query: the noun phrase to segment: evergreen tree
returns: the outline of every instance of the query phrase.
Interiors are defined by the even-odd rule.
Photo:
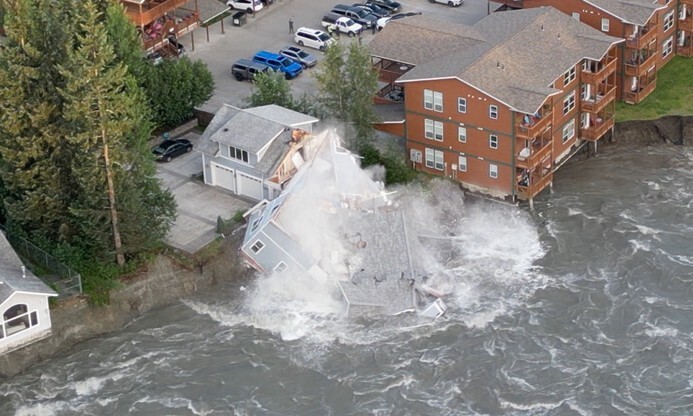
[[[269,72],[257,74],[254,80],[254,87],[252,93],[246,100],[250,107],[256,107],[271,104],[275,104],[287,108],[293,108],[294,104],[294,100],[289,83],[281,72]]]
[[[315,74],[321,94],[321,100],[326,109],[330,114],[339,119],[344,121],[348,120],[347,106],[346,104],[348,92],[345,80],[347,76],[344,72],[345,63],[343,46],[339,43],[335,43],[326,50],[321,70]]]

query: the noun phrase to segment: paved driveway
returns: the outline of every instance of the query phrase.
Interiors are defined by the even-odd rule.
[[[225,219],[232,218],[236,212],[240,210],[244,211],[254,205],[246,200],[241,199],[222,189],[204,184],[199,176],[202,171],[202,157],[199,152],[194,151],[176,158],[167,163],[159,163],[156,177],[160,179],[164,188],[168,188],[173,193],[178,206],[178,215],[175,223],[166,238],[166,243],[174,247],[190,253],[194,253],[211,242],[217,237],[216,228],[218,215]],[[199,139],[199,134],[189,132],[180,137],[190,139],[195,147]]]

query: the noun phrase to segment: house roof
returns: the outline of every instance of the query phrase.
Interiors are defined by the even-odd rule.
[[[291,131],[284,131],[271,143],[260,161],[256,165],[254,169],[268,176],[273,174],[279,167],[285,156],[290,149]]]
[[[588,3],[592,4],[597,7],[610,13],[628,23],[644,26],[652,16],[656,10],[667,7],[662,5],[656,4],[649,0],[584,0]]]
[[[275,104],[249,108],[242,111],[264,118],[289,127],[299,127],[308,124],[317,123],[319,120],[317,118],[289,109],[280,106]]]
[[[200,14],[200,20],[204,26],[205,25],[218,16],[229,10],[228,6],[218,0],[197,0],[197,4],[198,10]]]
[[[16,253],[7,240],[4,234],[0,232],[0,305],[13,294],[17,292],[25,292],[50,296],[57,296],[57,293],[48,286],[27,269],[22,269],[23,265]]]
[[[419,65],[441,56],[446,56],[456,50],[465,49],[482,41],[482,39],[472,27],[439,20],[420,15],[409,17],[405,19],[391,20],[385,27],[369,44],[371,55],[413,65]]]
[[[457,78],[467,83],[519,111],[532,114],[538,110],[548,96],[560,91],[549,87],[554,81],[583,58],[600,60],[611,46],[623,39],[608,36],[550,7],[542,7],[491,14],[480,21],[472,28],[486,40],[464,50],[457,50],[417,66],[402,76],[398,81],[416,81],[434,78]],[[403,18],[401,24],[407,24],[407,20]]]
[[[396,103],[394,104],[381,104],[373,106],[375,112],[380,122],[387,123],[397,123],[404,122],[405,118],[405,112],[404,103]]]

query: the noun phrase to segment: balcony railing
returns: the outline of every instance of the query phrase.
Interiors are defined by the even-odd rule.
[[[178,23],[174,23],[174,21],[167,21],[154,36],[148,35],[143,35],[143,39],[144,49],[148,51],[152,51],[160,49],[168,44],[167,38],[171,34],[171,30],[177,36],[183,36],[199,26],[199,12],[194,12],[183,19]]]
[[[162,3],[158,4],[151,2],[145,2],[141,8],[137,5],[129,3],[125,3],[126,13],[130,19],[134,22],[134,24],[141,27],[146,25],[165,15],[166,14],[184,6],[190,0],[167,0]]]
[[[527,115],[520,115],[516,116],[516,122],[515,127],[516,136],[529,139],[533,138],[545,131],[551,124],[552,118],[552,109],[545,109],[539,118]]]
[[[538,147],[530,146],[530,148],[523,148],[518,154],[516,158],[516,166],[520,168],[527,169],[531,169],[535,167],[551,155],[552,147],[551,142],[547,141],[542,147]],[[525,156],[525,155],[529,149],[529,156]]]
[[[588,84],[597,84],[601,82],[605,79],[610,75],[615,72],[617,64],[617,60],[614,58],[612,58],[596,72],[582,71],[581,76],[582,82]]]
[[[550,184],[552,180],[553,174],[550,170],[546,169],[543,175],[539,172],[534,172],[530,175],[530,179],[528,185],[520,185],[518,182],[517,189],[517,195],[519,199],[524,200],[532,198],[538,194]]]
[[[689,57],[693,57],[693,43],[689,43],[688,45],[680,46],[677,47],[677,50],[678,54],[684,56]]]
[[[693,0],[680,0],[681,5],[682,4],[684,4],[688,5],[693,6]]]
[[[633,62],[626,60],[624,65],[625,69],[625,74],[628,76],[632,76],[639,77],[643,75],[656,63],[656,59],[657,53],[653,51],[648,57],[643,60],[639,59]]]
[[[413,68],[413,66],[397,62],[384,59],[382,59],[373,65],[378,72],[379,76],[379,81],[387,83],[392,83],[395,81],[408,71]]]
[[[633,92],[634,91],[628,91],[624,92],[624,100],[626,103],[635,104],[639,103],[652,93],[652,92],[656,87],[656,78],[651,83],[637,91]]]
[[[642,28],[638,34],[632,37],[626,37],[626,47],[633,49],[642,49],[647,47],[651,43],[656,40],[657,31],[656,29],[656,25],[652,24]]]
[[[582,129],[582,138],[586,140],[594,142],[598,140],[607,132],[614,126],[614,119],[613,115],[608,115],[606,119],[597,118],[592,126]]]
[[[604,109],[606,105],[615,100],[616,94],[616,88],[613,86],[609,86],[609,90],[605,94],[594,97],[587,99],[581,101],[581,107],[583,111],[587,111],[592,113],[596,113]]]

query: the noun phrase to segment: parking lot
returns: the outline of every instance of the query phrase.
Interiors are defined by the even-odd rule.
[[[204,28],[199,28],[194,32],[195,48],[193,52],[190,36],[181,37],[190,58],[203,60],[207,63],[216,83],[216,87],[213,97],[200,108],[213,113],[224,103],[244,107],[244,101],[251,93],[252,83],[236,81],[230,74],[231,63],[240,58],[250,58],[256,52],[263,49],[276,52],[285,45],[294,45],[293,35],[289,34],[288,20],[293,17],[295,29],[305,26],[321,30],[321,19],[339,0],[274,0],[274,3],[253,15],[247,17],[247,23],[240,27],[232,25],[232,19],[229,15],[224,21],[225,33],[221,34],[221,26],[218,22],[209,28],[209,42]],[[427,0],[403,0],[402,12],[421,12],[425,15],[445,20],[469,24],[473,24],[488,14],[488,0],[466,0],[462,6],[453,8],[443,4],[431,3]],[[308,70],[290,82],[295,96],[316,92],[315,72],[320,65]],[[361,37],[361,41],[367,44],[374,37],[370,31],[365,31]],[[343,36],[339,41],[346,44],[354,39]],[[308,50],[321,60],[322,53],[315,50]],[[343,4],[353,4],[347,1]]]

